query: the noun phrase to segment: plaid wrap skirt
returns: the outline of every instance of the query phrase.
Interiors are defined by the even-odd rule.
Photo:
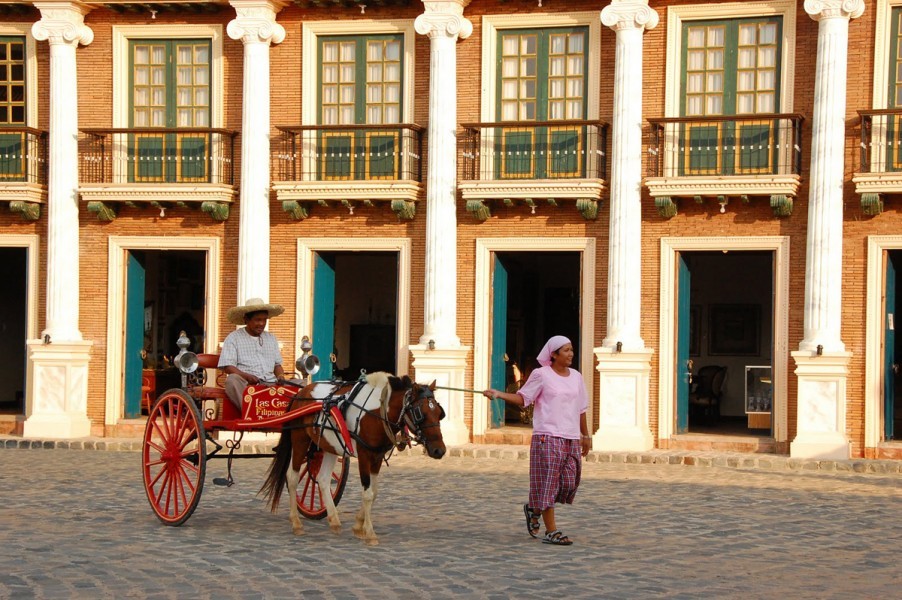
[[[537,434],[532,437],[530,449],[530,472],[529,505],[532,509],[540,511],[553,507],[555,503],[572,504],[581,478],[581,447],[580,440],[572,440],[541,434]]]

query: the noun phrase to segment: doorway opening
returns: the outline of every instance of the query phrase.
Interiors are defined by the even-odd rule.
[[[677,322],[676,433],[766,437],[774,437],[774,383],[773,379],[774,335],[774,251],[681,251],[677,258]]]
[[[314,255],[313,276],[313,353],[321,358],[321,369],[312,379],[319,381],[334,379],[356,380],[362,371],[369,373],[380,371],[396,373],[398,340],[398,301],[399,251],[315,251]]]
[[[5,357],[0,363],[0,414],[19,415],[25,413],[25,389],[27,350],[26,343],[27,331],[27,247],[0,247],[0,280],[3,284],[0,288],[0,356]]]
[[[538,367],[536,357],[547,339],[554,335],[564,335],[571,340],[575,352],[573,368],[579,368],[581,357],[581,293],[581,252],[553,252],[499,251],[493,253],[490,352],[490,384],[492,388],[514,392],[523,385],[534,368]],[[490,427],[499,428],[504,426],[532,427],[531,410],[508,405],[503,400],[490,401]]]
[[[184,331],[189,341],[188,351],[199,353],[204,351],[205,344],[206,252],[193,250],[130,249],[126,251],[125,352],[124,367],[124,418],[135,418],[147,413],[153,400],[165,390],[180,385],[180,374],[172,359],[180,352],[177,343],[180,333]]]

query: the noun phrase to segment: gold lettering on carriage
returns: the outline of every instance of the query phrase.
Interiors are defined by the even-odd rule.
[[[297,393],[298,389],[279,385],[274,386],[249,386],[245,389],[243,407],[243,419],[255,421],[272,418],[284,414],[293,396]]]

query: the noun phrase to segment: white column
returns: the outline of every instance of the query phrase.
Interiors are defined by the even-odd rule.
[[[41,13],[41,20],[32,26],[32,34],[37,41],[50,41],[49,100],[49,167],[47,220],[46,324],[41,340],[27,341],[29,353],[25,435],[31,437],[82,437],[90,434],[90,422],[87,417],[87,395],[88,365],[91,342],[83,341],[79,326],[79,227],[78,204],[78,109],[76,50],[79,43],[87,45],[93,41],[93,31],[84,24],[84,16],[91,9],[78,2],[37,2],[33,4]]]
[[[268,0],[230,0],[238,15],[227,25],[227,33],[233,39],[242,41],[244,48],[242,115],[237,300],[240,304],[253,297],[269,300],[270,244],[270,43],[282,43],[286,34],[285,29],[276,22],[276,13],[284,6],[284,2]]]
[[[463,9],[470,0],[423,0],[425,12],[416,18],[414,25],[416,32],[430,37],[430,68],[427,177],[426,184],[426,221],[424,331],[418,346],[411,346],[418,381],[425,383],[435,379],[439,385],[457,387],[463,385],[468,347],[462,347],[456,332],[457,308],[457,225],[456,221],[457,175],[457,127],[456,42],[472,34],[473,24],[463,16]],[[447,417],[441,428],[446,442],[453,445],[469,442],[469,432],[464,421],[464,397],[462,392],[438,390],[435,395],[445,409]]]
[[[841,340],[844,144],[849,20],[861,16],[864,10],[864,0],[805,0],[804,9],[818,23],[818,32],[812,136],[804,309],[804,337],[797,352],[792,353],[797,364],[798,388],[797,435],[790,447],[791,456],[815,458],[849,458],[850,447],[846,433],[846,382],[851,355]]]
[[[461,343],[456,334],[457,302],[457,225],[456,221],[457,171],[457,126],[456,43],[458,39],[466,39],[472,32],[472,23],[461,15],[466,2],[462,0],[439,1],[423,0],[426,12],[415,19],[415,30],[422,35],[428,35],[430,39],[430,68],[427,177],[426,186],[426,264],[424,310],[424,332],[420,339],[421,345],[433,340],[436,347],[457,347]]]
[[[614,0],[601,13],[602,23],[616,31],[612,133],[612,165],[611,176],[607,334],[600,348],[595,349],[600,376],[599,395],[599,428],[592,443],[597,450],[646,450],[654,446],[649,424],[649,378],[652,350],[646,348],[640,333],[641,313],[641,269],[642,93],[643,33],[657,25],[658,15],[645,0]]]

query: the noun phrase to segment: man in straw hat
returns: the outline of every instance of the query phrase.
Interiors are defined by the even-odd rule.
[[[227,313],[228,322],[238,325],[246,325],[229,334],[224,341],[218,365],[227,375],[225,390],[230,400],[240,409],[243,392],[248,385],[262,382],[267,383],[274,383],[284,378],[281,354],[276,337],[265,330],[267,320],[283,313],[284,309],[281,305],[265,303],[261,298],[251,298],[243,305],[230,308]]]

